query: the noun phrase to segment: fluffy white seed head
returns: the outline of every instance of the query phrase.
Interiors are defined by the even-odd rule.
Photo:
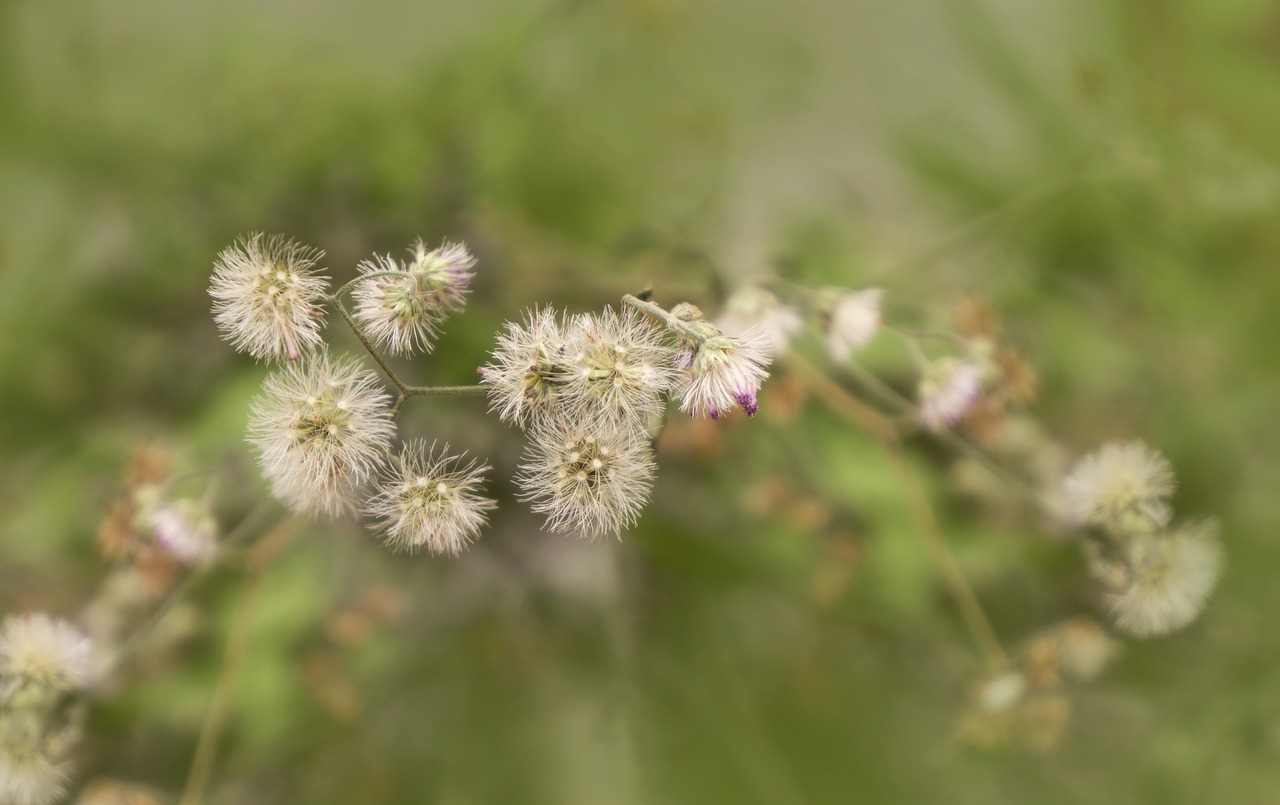
[[[0,740],[0,801],[9,805],[51,805],[63,797],[67,775],[63,765],[53,761],[38,747],[24,741]],[[7,735],[0,738],[11,738]]]
[[[616,536],[634,524],[649,498],[655,468],[649,443],[634,428],[599,425],[593,428],[551,420],[542,422],[535,431],[517,478],[522,500],[532,501],[534,511],[546,514],[546,528],[590,539],[612,534]]]
[[[429,250],[419,241],[410,249],[411,259],[403,265],[389,256],[375,256],[358,264],[362,277],[352,291],[356,304],[354,316],[374,342],[391,354],[408,354],[417,350],[430,351],[443,319],[464,306],[475,260],[462,244],[446,244],[439,249]]]
[[[732,336],[739,336],[757,327],[763,334],[771,355],[780,356],[786,353],[792,339],[803,327],[803,319],[793,307],[784,304],[771,292],[757,286],[746,286],[735,291],[728,299],[716,324],[723,333]]]
[[[398,550],[414,551],[424,548],[434,554],[458,555],[475,539],[487,521],[487,513],[496,507],[496,502],[482,495],[484,473],[490,469],[462,456],[450,455],[448,446],[439,449],[420,440],[405,444],[396,463],[385,471],[379,485],[379,492],[365,504],[365,512],[376,520],[378,529],[384,532],[387,544]]]
[[[945,358],[934,362],[927,367],[921,380],[919,391],[920,405],[919,416],[925,426],[934,430],[940,430],[958,423],[978,400],[982,392],[983,368],[975,361],[965,359]]]
[[[1218,580],[1223,564],[1223,554],[1218,538],[1218,529],[1213,522],[1203,522],[1182,527],[1169,533],[1146,533],[1130,536],[1121,547],[1121,559],[1106,575],[1106,602],[1118,627],[1138,637],[1158,636],[1178,630],[1193,621],[1203,609]]]
[[[570,321],[566,354],[568,364],[563,389],[569,416],[587,421],[600,417],[622,424],[642,424],[665,407],[663,395],[672,384],[675,374],[672,348],[665,343],[665,332],[632,310],[620,315],[609,307],[603,313],[578,315]]]
[[[0,676],[9,678],[22,684],[36,686],[49,691],[66,691],[85,688],[94,676],[92,644],[83,633],[66,621],[53,618],[43,613],[28,613],[6,618],[0,631]]]
[[[757,396],[760,386],[769,374],[765,367],[772,361],[768,337],[757,327],[737,336],[715,335],[705,339],[693,350],[685,353],[682,363],[686,363],[688,371],[684,380],[681,409],[693,417],[707,416],[716,421],[725,412],[739,405],[748,416],[754,416],[759,408]]]
[[[1173,468],[1163,455],[1140,441],[1109,443],[1082,458],[1072,469],[1066,478],[1064,489],[1067,516],[1072,522],[1122,528],[1131,524],[1141,530],[1166,526],[1171,514],[1168,499],[1176,487]]]
[[[866,345],[878,332],[882,321],[881,306],[883,295],[883,289],[873,288],[854,292],[850,291],[838,294],[832,301],[825,322],[828,350],[833,360],[840,363],[848,361],[852,354]]]
[[[314,267],[324,253],[278,235],[266,236],[254,232],[221,252],[215,263],[209,292],[214,301],[213,312],[222,337],[238,349],[258,359],[294,361],[322,343],[320,331],[324,321],[321,305],[327,286],[327,277],[317,274]]]
[[[395,431],[390,415],[389,398],[374,375],[353,359],[333,360],[322,350],[303,362],[285,367],[267,378],[262,395],[255,399],[251,409],[248,440],[257,450],[261,468],[270,482],[274,495],[295,511],[315,515],[341,516],[355,510],[355,494],[385,457]]]
[[[568,326],[551,307],[535,311],[529,310],[523,323],[508,322],[491,356],[491,362],[481,369],[481,383],[487,386],[491,411],[497,412],[502,420],[513,422],[523,427],[549,416],[561,414],[567,406],[565,385],[569,374],[569,347]]]

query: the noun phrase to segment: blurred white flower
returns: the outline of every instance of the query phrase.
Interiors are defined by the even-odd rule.
[[[547,420],[538,425],[516,481],[522,490],[521,499],[533,502],[533,510],[547,515],[546,528],[591,539],[608,534],[619,535],[622,529],[631,527],[648,501],[655,468],[649,443],[632,428],[610,426],[601,422],[593,428],[585,428],[581,424]]]
[[[1067,516],[1073,523],[1121,526],[1127,514],[1142,518],[1138,524],[1160,527],[1167,525],[1171,514],[1167,499],[1175,489],[1174,471],[1163,455],[1140,441],[1109,443],[1084,457],[1072,469],[1064,482]]]
[[[0,631],[0,676],[53,691],[64,691],[84,688],[91,682],[94,674],[91,641],[78,629],[66,621],[53,618],[43,613],[27,613],[6,618]]]
[[[475,539],[487,520],[487,512],[496,507],[496,502],[480,494],[485,472],[490,468],[451,454],[447,445],[438,450],[417,439],[405,445],[395,466],[388,468],[380,482],[378,493],[366,503],[364,511],[377,521],[377,527],[385,532],[387,543],[395,549],[414,551],[424,547],[433,554],[458,555]]]
[[[65,792],[66,772],[60,764],[54,762],[36,746],[26,741],[14,741],[10,735],[0,735],[0,759],[0,802],[10,805],[50,805],[60,799]]]
[[[1132,535],[1122,546],[1121,563],[1107,580],[1106,602],[1118,627],[1138,637],[1158,636],[1180,629],[1194,620],[1202,610],[1214,588],[1222,570],[1223,556],[1216,525],[1211,521],[1185,526],[1167,534],[1149,533]]]
[[[983,369],[977,362],[965,359],[945,358],[932,363],[925,369],[919,387],[920,408],[919,415],[923,424],[930,429],[939,430],[958,423],[978,400],[982,391]]]
[[[826,330],[829,353],[834,361],[844,363],[858,350],[865,346],[879,330],[882,320],[881,311],[883,289],[873,288],[860,291],[841,293],[833,300],[826,318]]]
[[[773,356],[784,355],[793,337],[803,326],[803,319],[795,309],[782,303],[775,294],[757,286],[745,286],[735,291],[729,298],[716,324],[723,333],[732,336],[739,336],[753,329],[758,329],[763,335]]]
[[[323,342],[319,332],[324,322],[321,307],[327,285],[327,277],[317,274],[314,269],[323,252],[297,243],[282,236],[253,233],[220,253],[214,266],[209,292],[213,299],[214,317],[223,337],[236,348],[260,359],[294,361]]]
[[[353,512],[355,492],[377,467],[389,449],[395,430],[390,414],[389,399],[375,376],[354,360],[333,360],[322,350],[303,362],[285,367],[266,378],[263,394],[254,400],[251,410],[248,440],[258,451],[259,461],[276,497],[298,512],[336,516]]]

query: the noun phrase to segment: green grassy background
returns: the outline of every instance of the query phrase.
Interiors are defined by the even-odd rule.
[[[1071,731],[1051,755],[963,750],[948,740],[980,666],[874,442],[811,402],[798,414],[724,424],[710,452],[664,449],[653,505],[623,542],[583,545],[541,532],[508,483],[522,443],[473,401],[411,402],[402,429],[488,456],[504,505],[482,542],[457,562],[391,555],[357,527],[314,525],[267,571],[210,796],[212,802],[666,803],[1021,802],[1271,803],[1280,800],[1280,636],[1261,617],[1277,607],[1276,304],[1280,299],[1280,5],[1259,0],[729,2],[255,2],[187,3],[5,0],[0,18],[0,610],[78,611],[107,572],[91,541],[130,449],[153,438],[171,443],[188,466],[217,468],[220,518],[230,526],[264,493],[239,434],[265,369],[220,343],[208,314],[207,279],[214,255],[243,231],[285,232],[324,249],[337,280],[371,251],[396,252],[416,237],[466,239],[482,261],[467,313],[451,321],[435,353],[405,368],[419,382],[470,382],[501,322],[536,302],[592,309],[652,282],[660,300],[708,302],[735,276],[774,270],[800,282],[886,287],[893,311],[938,310],[967,290],[987,293],[1045,380],[1034,414],[1073,451],[1132,436],[1162,447],[1179,471],[1178,511],[1222,518],[1229,567],[1204,618],[1171,638],[1133,644],[1101,680],[1077,692]],[[180,654],[94,704],[78,776],[134,779],[176,793],[185,779],[242,581],[234,570],[213,570],[191,592],[197,629]],[[1094,610],[1080,557],[1024,521],[987,518],[948,491],[948,456],[922,440],[914,452],[953,544],[1002,638],[1010,645],[1059,618]],[[334,619],[372,589],[398,597],[404,612],[355,643],[334,638]],[[317,653],[330,659],[356,709],[328,706],[304,672]],[[761,490],[780,483],[823,514],[817,520],[760,506]],[[815,593],[834,568],[846,573],[835,594]]]

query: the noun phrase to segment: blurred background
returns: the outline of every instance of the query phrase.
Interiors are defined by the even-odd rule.
[[[135,450],[157,444],[213,494],[221,526],[230,532],[266,494],[242,438],[247,409],[267,370],[218,340],[205,291],[214,256],[245,231],[282,232],[326,250],[328,274],[344,282],[362,257],[449,238],[465,240],[480,259],[474,295],[430,355],[401,365],[414,382],[472,383],[502,323],[538,302],[592,310],[651,284],[663,304],[689,299],[712,309],[737,280],[772,273],[803,284],[886,288],[890,314],[937,320],[963,294],[982,293],[1043,379],[1033,416],[1073,454],[1114,438],[1141,438],[1163,449],[1179,472],[1178,512],[1221,518],[1229,564],[1202,619],[1170,638],[1130,643],[1101,679],[1072,692],[1070,724],[1049,751],[970,747],[954,739],[982,667],[877,442],[776,377],[759,418],[699,427],[675,417],[659,444],[660,480],[639,526],[619,542],[583,543],[543,533],[510,484],[523,439],[473,400],[411,400],[401,432],[444,440],[488,459],[502,506],[481,542],[457,561],[391,554],[357,524],[311,524],[263,570],[208,789],[209,802],[669,803],[1026,802],[1272,803],[1280,800],[1280,634],[1260,617],[1277,608],[1276,303],[1280,301],[1280,5],[1272,0],[876,0],[407,3],[403,0],[203,3],[3,0],[0,20],[0,613],[40,609],[72,618],[93,599],[111,570],[93,540]],[[171,802],[184,787],[246,578],[232,563],[198,573],[166,620],[171,643],[135,663],[90,706],[74,785],[125,780]],[[923,437],[907,445],[953,549],[1007,648],[1063,618],[1099,612],[1079,552],[1034,519],[974,502],[957,490],[955,454]],[[873,359],[892,383],[910,390],[909,366],[891,355]],[[332,318],[329,339],[352,352],[359,346]]]

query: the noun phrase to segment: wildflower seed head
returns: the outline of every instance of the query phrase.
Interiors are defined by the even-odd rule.
[[[29,613],[6,618],[0,631],[0,676],[53,693],[81,689],[89,684],[93,676],[92,643],[83,633],[66,621],[53,618],[43,613]]]
[[[624,425],[642,423],[663,409],[663,395],[669,388],[674,376],[673,351],[665,342],[663,331],[633,311],[620,314],[607,307],[602,313],[577,316],[571,322],[566,354],[569,360],[568,370],[563,389],[569,408],[569,416],[587,420],[601,416]]]
[[[302,363],[287,366],[267,378],[263,392],[252,404],[248,440],[257,450],[260,466],[270,482],[274,495],[296,512],[337,516],[353,512],[355,493],[385,457],[395,431],[390,415],[389,398],[375,377],[355,360],[334,360],[323,350]]]
[[[717,322],[720,331],[729,335],[739,335],[753,328],[758,328],[763,332],[772,355],[777,356],[785,354],[792,338],[803,328],[803,321],[800,315],[794,308],[782,303],[774,293],[756,286],[746,286],[731,294]]]
[[[399,456],[399,461],[388,467],[380,481],[378,493],[365,504],[365,512],[376,520],[378,529],[384,532],[386,542],[394,549],[412,552],[424,548],[433,554],[458,555],[478,536],[496,502],[481,494],[484,474],[489,468],[450,453],[447,445],[440,449],[419,440],[405,444]]]
[[[546,529],[590,539],[610,534],[618,536],[623,529],[632,527],[648,501],[655,468],[649,443],[632,428],[603,426],[593,428],[552,420],[542,423],[536,430],[517,479],[522,500],[533,501],[533,510],[546,515]]]
[[[919,387],[920,407],[919,416],[925,426],[934,430],[940,430],[958,423],[978,400],[982,392],[983,368],[979,363],[967,359],[945,358],[929,364],[924,373]]]
[[[883,289],[873,288],[855,292],[850,291],[830,293],[824,312],[824,323],[829,353],[835,362],[844,363],[857,351],[863,348],[879,331],[882,321],[881,306],[883,295]]]
[[[508,322],[491,356],[492,362],[482,369],[481,383],[487,386],[491,411],[497,412],[502,420],[513,422],[523,427],[560,411],[565,405],[565,386],[569,376],[568,341],[565,322],[549,307],[536,311],[528,311],[524,323]]]
[[[1080,460],[1068,474],[1064,487],[1068,517],[1073,523],[1098,525],[1120,530],[1154,530],[1167,525],[1171,515],[1168,499],[1176,486],[1172,467],[1162,454],[1139,441],[1109,443]]]
[[[322,303],[327,286],[327,278],[316,273],[315,267],[323,252],[297,243],[282,236],[255,233],[241,239],[220,253],[215,263],[209,292],[213,300],[214,317],[223,337],[237,349],[248,353],[257,359],[295,361],[321,344],[320,328],[323,324]]]
[[[759,409],[757,396],[761,383],[769,376],[766,367],[771,359],[768,338],[760,329],[752,329],[738,337],[718,335],[703,340],[689,357],[688,375],[685,379],[681,408],[693,417],[708,416],[715,421],[725,412],[739,405],[748,416],[754,416]]]
[[[1168,533],[1149,533],[1133,535],[1122,546],[1122,559],[1118,573],[1110,574],[1105,599],[1118,628],[1138,637],[1158,636],[1178,630],[1192,622],[1203,609],[1221,573],[1224,558],[1214,522],[1202,522],[1183,527]]]
[[[51,805],[62,797],[65,792],[67,775],[62,765],[54,762],[39,746],[32,743],[27,736],[14,736],[0,733],[0,802],[15,805]],[[5,723],[3,732],[8,733],[13,725]]]

